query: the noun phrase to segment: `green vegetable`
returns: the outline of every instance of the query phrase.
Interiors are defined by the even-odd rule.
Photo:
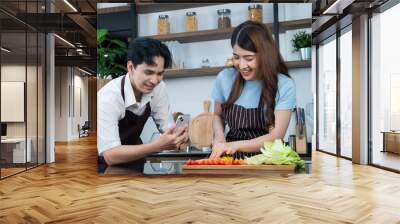
[[[289,146],[283,144],[282,140],[278,139],[273,142],[264,142],[264,148],[260,148],[262,153],[248,158],[246,156],[246,163],[254,165],[266,164],[283,165],[296,165],[297,168],[301,169],[305,169],[304,162],[296,152]]]

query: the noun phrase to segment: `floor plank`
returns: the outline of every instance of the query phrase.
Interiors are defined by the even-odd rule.
[[[400,223],[400,179],[400,175],[369,166],[355,165],[349,161],[318,152],[313,153],[312,174],[299,174],[283,177],[277,175],[255,176],[213,176],[160,177],[110,176],[98,175],[96,171],[96,140],[93,136],[66,144],[56,143],[56,163],[42,166],[0,181],[0,223],[154,223],[334,223]]]

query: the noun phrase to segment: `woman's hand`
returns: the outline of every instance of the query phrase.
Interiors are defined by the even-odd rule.
[[[221,156],[225,154],[233,154],[237,152],[238,150],[238,149],[233,143],[229,143],[222,142],[214,144],[212,148],[212,152],[210,156],[210,159],[217,159]]]

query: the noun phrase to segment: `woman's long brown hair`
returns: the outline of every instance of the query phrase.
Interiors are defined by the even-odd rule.
[[[262,88],[261,95],[262,105],[266,105],[267,109],[266,114],[266,126],[267,130],[275,126],[275,117],[274,113],[275,103],[278,87],[278,74],[280,73],[290,77],[288,74],[288,70],[267,26],[260,23],[251,21],[246,21],[235,28],[231,38],[231,44],[232,48],[236,45],[243,49],[256,53],[256,58],[258,63],[258,67],[256,70],[256,77],[262,81]],[[230,95],[226,103],[221,106],[225,108],[233,106],[234,102],[238,99],[242,92],[245,81],[238,71],[234,81]]]

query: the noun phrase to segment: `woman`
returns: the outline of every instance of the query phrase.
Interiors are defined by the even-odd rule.
[[[232,154],[236,157],[250,156],[258,153],[264,142],[283,138],[289,124],[291,113],[296,103],[295,87],[294,82],[288,74],[288,70],[283,60],[268,28],[261,23],[246,21],[235,28],[231,38],[231,45],[233,49],[233,60],[234,68],[227,68],[219,73],[213,88],[212,97],[215,101],[214,112],[214,141],[210,158],[215,159],[224,154]],[[225,123],[230,128],[225,139],[224,133]]]

